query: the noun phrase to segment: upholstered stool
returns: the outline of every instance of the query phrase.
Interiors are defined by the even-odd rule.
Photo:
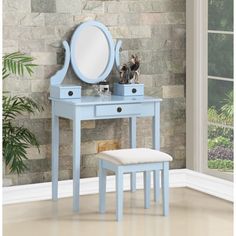
[[[159,192],[159,171],[162,170],[162,188],[163,210],[163,215],[167,217],[169,210],[169,162],[172,161],[172,157],[165,153],[156,150],[145,148],[136,148],[132,149],[126,149],[106,151],[100,153],[99,160],[99,209],[100,213],[104,213],[105,211],[106,178],[106,171],[110,170],[116,173],[116,218],[118,221],[122,219],[123,211],[123,174],[133,172],[144,172],[144,198],[145,208],[150,208],[150,193],[151,171],[154,171],[154,200],[158,202]]]

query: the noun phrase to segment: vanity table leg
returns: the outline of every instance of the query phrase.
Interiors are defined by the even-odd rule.
[[[155,102],[155,110],[154,108],[155,113],[153,119],[153,149],[160,150],[160,104],[159,102]],[[159,170],[155,170],[153,174],[154,181],[154,198],[155,202],[157,202],[159,198],[160,192],[160,182],[159,180],[160,172]]]
[[[132,117],[130,118],[129,119],[130,136],[130,147],[132,148],[136,148],[136,117]],[[136,174],[137,173],[133,172],[131,174],[130,184],[131,188],[131,192],[135,192],[136,190]]]
[[[155,110],[154,108],[155,113],[153,119],[153,149],[160,150],[160,104],[159,102],[155,102]]]
[[[79,115],[77,117],[75,114],[75,117],[73,121],[73,210],[75,211],[79,211],[80,204],[79,200],[80,194],[80,155],[81,135],[81,122],[79,118],[78,119]]]
[[[54,114],[53,109],[52,111],[52,158],[51,156],[52,160],[52,198],[53,200],[57,200],[58,198],[58,173],[59,155],[59,117],[55,115]]]

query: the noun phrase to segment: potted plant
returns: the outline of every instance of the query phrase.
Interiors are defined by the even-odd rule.
[[[3,133],[2,145],[3,151],[3,159],[6,166],[8,166],[10,173],[17,173],[19,174],[23,172],[27,169],[27,167],[24,161],[28,159],[27,156],[27,149],[32,146],[37,147],[39,152],[39,144],[35,135],[28,129],[23,126],[17,125],[15,121],[18,115],[20,115],[26,112],[33,114],[36,111],[41,111],[44,109],[37,104],[34,100],[29,97],[21,96],[11,96],[9,92],[4,91],[2,101],[3,99],[3,115],[2,119],[3,127],[2,133]],[[23,76],[27,73],[30,77],[33,73],[36,65],[33,62],[33,58],[20,52],[16,52],[3,56],[2,61],[2,76],[3,80],[8,78],[11,75]]]

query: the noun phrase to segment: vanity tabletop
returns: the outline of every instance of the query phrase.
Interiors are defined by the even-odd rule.
[[[140,103],[151,102],[159,102],[163,100],[161,98],[157,98],[146,96],[121,96],[111,95],[109,96],[81,96],[81,98],[79,99],[57,99],[49,97],[50,100],[58,102],[67,103],[74,105],[92,105],[97,104],[95,105],[103,104],[101,105],[108,104],[116,104],[133,103],[137,103],[142,102]]]

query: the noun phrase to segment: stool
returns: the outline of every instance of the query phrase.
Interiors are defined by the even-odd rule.
[[[161,169],[162,175],[162,187],[163,215],[167,217],[169,210],[169,162],[172,161],[172,157],[165,153],[156,150],[145,148],[136,148],[132,149],[128,149],[114,150],[101,152],[102,155],[99,156],[99,209],[100,213],[105,213],[105,205],[106,183],[106,171],[110,170],[116,173],[116,218],[118,222],[122,219],[123,211],[123,173],[144,172],[144,200],[145,208],[150,208],[150,193],[151,171],[154,171],[154,199],[157,203],[159,195],[159,172]]]

